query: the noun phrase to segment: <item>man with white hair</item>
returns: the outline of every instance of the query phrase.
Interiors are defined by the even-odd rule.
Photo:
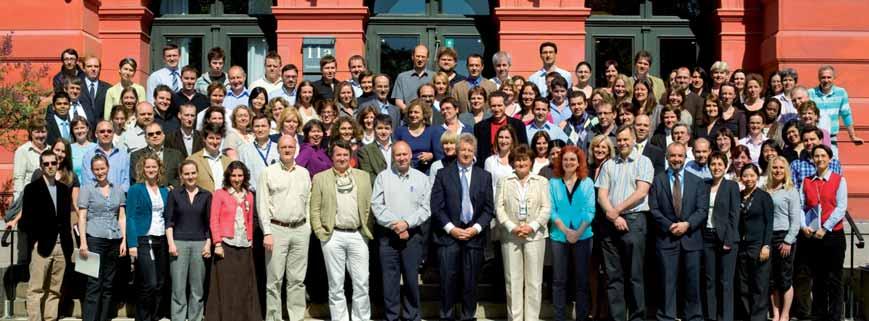
[[[497,86],[497,89],[500,89],[503,83],[507,81],[510,77],[510,69],[512,65],[512,58],[510,53],[505,51],[498,51],[493,55],[492,59],[493,65],[495,69],[496,74],[495,78],[490,79],[495,82]]]

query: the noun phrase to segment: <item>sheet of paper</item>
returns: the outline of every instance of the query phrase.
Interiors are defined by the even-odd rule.
[[[75,271],[95,278],[99,277],[100,258],[99,254],[89,251],[87,258],[83,257],[76,252],[77,256],[75,266]]]

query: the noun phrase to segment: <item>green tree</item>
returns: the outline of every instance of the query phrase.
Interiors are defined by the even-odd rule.
[[[10,59],[13,51],[13,31],[5,35],[0,36],[0,145],[8,150],[12,150],[26,140],[25,132],[28,121],[33,117],[43,117],[45,109],[41,107],[41,102],[50,95],[51,91],[40,84],[40,80],[49,76],[48,65],[35,68],[30,61],[17,61]],[[19,74],[15,78],[9,76],[15,73]]]

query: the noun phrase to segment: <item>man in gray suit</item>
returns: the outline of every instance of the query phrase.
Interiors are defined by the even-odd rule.
[[[136,167],[140,159],[148,153],[156,153],[163,163],[164,170],[164,174],[159,182],[160,186],[166,186],[181,187],[178,172],[179,165],[184,159],[183,154],[178,150],[166,147],[164,143],[166,136],[160,124],[153,122],[145,127],[145,133],[148,146],[131,153],[130,158],[130,182],[136,182],[135,172],[137,174]]]
[[[372,106],[374,107],[383,114],[389,115],[392,121],[392,128],[394,129],[399,127],[400,123],[401,113],[398,107],[389,103],[390,79],[388,75],[384,74],[377,74],[374,79],[374,89],[375,99],[367,101],[360,106],[359,111],[368,106]]]
[[[707,219],[709,197],[706,186],[701,179],[684,169],[687,147],[679,142],[674,142],[667,147],[667,155],[669,168],[655,177],[649,196],[649,205],[654,224],[658,229],[656,236],[656,253],[659,259],[661,283],[669,286],[664,286],[662,303],[657,312],[657,320],[675,320],[677,307],[676,287],[670,285],[679,284],[679,271],[684,271],[685,301],[683,320],[696,321],[703,320],[700,295],[700,273],[703,242],[701,228],[705,226]]]

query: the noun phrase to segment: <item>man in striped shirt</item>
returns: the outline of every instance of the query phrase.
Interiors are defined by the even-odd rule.
[[[846,128],[850,139],[855,145],[863,145],[863,139],[857,136],[853,124],[853,117],[850,106],[847,91],[843,88],[835,86],[835,69],[830,65],[822,65],[818,71],[819,85],[809,91],[809,98],[816,103],[820,111],[820,116],[819,127],[828,130],[830,134],[832,147],[834,154],[834,158],[838,158],[838,153],[837,136],[839,129],[839,118],[841,117]]]

